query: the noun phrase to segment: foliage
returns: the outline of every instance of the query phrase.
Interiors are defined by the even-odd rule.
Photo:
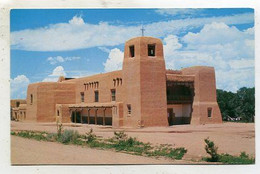
[[[150,151],[148,155],[151,156],[165,156],[170,158],[179,160],[183,158],[183,157],[187,151],[185,148],[172,148],[172,146],[168,144],[161,144],[161,145],[154,147],[156,148],[152,151]]]
[[[89,132],[86,133],[85,138],[87,143],[93,142],[96,138],[96,136],[93,132],[93,131],[92,127]]]
[[[209,138],[205,139],[204,140],[206,144],[205,149],[207,153],[212,157],[208,159],[209,161],[214,162],[215,162],[219,161],[219,156],[217,152],[218,148],[219,147],[215,146],[214,142],[209,140]]]
[[[223,120],[227,121],[228,117],[228,116],[236,118],[238,117],[242,117],[242,121],[245,122],[254,122],[255,110],[255,88],[249,88],[243,87],[238,90],[237,93],[228,92],[223,90],[217,90],[217,99],[221,112]]]
[[[64,144],[69,144],[67,143],[75,142],[79,136],[78,131],[70,130],[64,130],[64,131],[60,136],[59,138],[58,136],[58,141]]]
[[[220,162],[224,163],[225,164],[253,164],[255,163],[255,159],[253,157],[249,157],[249,155],[244,152],[241,152],[239,156],[233,156],[229,154],[221,154],[220,157]]]
[[[220,162],[224,164],[253,164],[255,163],[255,159],[253,157],[249,157],[249,155],[244,152],[242,152],[241,151],[240,156],[233,156],[229,154],[218,154],[217,151],[217,146],[215,146],[214,142],[209,140],[209,138],[208,138],[204,140],[206,144],[205,149],[207,153],[212,157],[210,158],[203,158],[203,160],[210,162]]]
[[[183,158],[183,157],[187,151],[185,148],[172,148],[172,146],[168,144],[163,144],[159,146],[154,147],[149,143],[144,143],[139,141],[135,138],[129,137],[123,132],[114,132],[114,138],[113,136],[114,142],[114,148],[118,151],[124,151],[132,153],[138,155],[143,155],[159,157],[162,156],[170,158],[179,160]]]
[[[48,133],[46,137],[47,141],[49,141],[53,142],[57,140],[57,134],[55,133]]]
[[[123,141],[127,139],[127,135],[123,132],[125,131],[121,131],[119,132],[114,132],[114,138],[119,141]]]
[[[144,143],[139,141],[135,138],[131,137],[129,137],[122,131],[118,132],[114,132],[114,136],[111,141],[114,148],[118,151],[120,151],[133,152],[134,154],[141,155],[148,149],[151,148],[150,144],[148,143]]]
[[[15,135],[26,138],[33,139],[40,141],[43,140],[43,141],[47,141],[47,137],[46,139],[47,133],[45,132],[41,132],[25,131],[19,131],[21,132],[13,133],[13,135]]]

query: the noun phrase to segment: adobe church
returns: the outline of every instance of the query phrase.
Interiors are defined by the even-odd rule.
[[[122,70],[75,79],[62,77],[56,82],[41,82],[28,85],[26,104],[26,121],[41,122],[52,122],[59,121],[63,123],[69,123],[107,125],[111,125],[115,128],[124,127],[135,127],[168,126],[182,124],[195,124],[222,123],[222,119],[219,107],[216,98],[216,90],[215,71],[213,67],[202,66],[198,66],[176,70],[166,70],[163,52],[163,45],[160,39],[149,37],[139,37],[128,40],[125,44],[123,65]]]

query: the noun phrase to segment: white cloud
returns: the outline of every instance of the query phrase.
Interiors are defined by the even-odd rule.
[[[254,59],[241,59],[239,60],[232,60],[230,61],[230,65],[231,69],[239,69],[250,68],[254,68]]]
[[[50,76],[66,76],[66,74],[63,67],[61,66],[59,66],[55,68]]]
[[[234,27],[230,27],[223,23],[218,23],[214,22],[210,24],[206,24],[198,33],[189,33],[181,38],[171,35],[165,38],[164,39],[164,51],[167,68],[176,69],[198,65],[211,66],[215,67],[216,71],[217,87],[226,90],[235,91],[241,87],[245,86],[250,87],[254,86],[254,28],[241,31]]]
[[[47,60],[49,63],[53,65],[57,63],[62,63],[68,61],[78,60],[81,58],[79,57],[74,56],[76,57],[67,57],[63,58],[62,56],[57,56],[55,57],[48,57]]]
[[[48,77],[44,78],[42,82],[57,82],[59,78],[60,77]]]
[[[216,70],[216,74],[217,88],[220,89],[224,89],[228,91],[236,92],[239,88],[244,87],[253,87],[254,85],[254,68],[249,68],[251,69],[242,69],[244,70],[238,69],[232,69],[225,71],[220,70]]]
[[[123,61],[124,53],[117,48],[113,48],[115,49],[110,50],[108,57],[108,58],[104,64],[103,62],[105,72],[108,72],[122,69],[122,65]]]
[[[97,48],[104,52],[109,53],[110,51],[108,48],[104,47],[99,47]]]
[[[73,50],[93,47],[114,46],[124,43],[127,40],[133,37],[140,36],[140,25],[133,26],[113,25],[103,22],[98,23],[100,24],[91,24],[87,23],[80,17],[75,16],[67,23],[59,23],[36,29],[29,29],[11,32],[11,48],[15,49],[33,51],[54,51]],[[230,16],[211,17],[197,18],[191,18],[176,20],[172,20],[152,23],[144,26],[145,30],[145,35],[156,37],[164,37],[170,34],[177,34],[187,30],[197,28],[214,21],[219,22],[223,22],[229,25],[250,23],[254,22],[254,13],[246,13]]]
[[[240,40],[248,38],[253,40],[254,36],[252,32],[252,34],[248,32],[242,32],[235,27],[230,27],[224,23],[218,23],[214,22],[210,24],[206,24],[199,33],[193,33],[189,32],[188,34],[183,37],[183,41],[187,43],[194,48],[198,48],[199,46],[198,45],[210,44],[211,45],[217,45],[229,43],[237,41],[242,41]]]
[[[69,77],[74,78],[78,78],[85,77],[101,73],[102,72],[95,72],[86,70],[84,71],[80,70],[77,70],[73,71],[66,71],[67,74],[69,74]]]
[[[180,16],[193,15],[198,13],[202,13],[200,12],[204,10],[202,9],[196,9],[188,8],[190,9],[180,8],[169,9],[165,8],[167,9],[159,9],[154,11],[161,15],[168,16],[173,16],[182,15]]]
[[[83,25],[84,23],[84,21],[81,17],[75,16],[69,21],[69,24],[76,25]]]
[[[60,76],[64,76],[65,78],[66,74],[66,73],[63,67],[61,66],[57,66],[52,72],[52,73],[47,76],[47,77],[43,79],[43,82],[56,82],[59,78]]]
[[[13,79],[11,79],[11,98],[13,99],[17,98],[15,99],[22,98],[20,99],[26,98],[27,88],[30,82],[30,80],[24,75],[19,75]]]

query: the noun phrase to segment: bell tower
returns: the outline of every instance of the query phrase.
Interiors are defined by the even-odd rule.
[[[123,69],[122,73],[123,77],[124,93],[124,126],[146,127],[147,126],[168,126],[167,115],[166,83],[166,74],[165,63],[163,53],[163,45],[160,39],[149,37],[139,37],[128,40],[125,44],[124,58],[123,65]]]

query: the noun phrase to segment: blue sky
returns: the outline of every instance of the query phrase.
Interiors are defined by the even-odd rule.
[[[90,9],[86,10],[80,9],[54,9],[50,10],[42,9],[37,10],[25,9],[18,10],[18,9],[11,10],[11,98],[26,98],[26,90],[29,83],[45,81],[56,81],[61,74],[67,77],[80,77],[117,70],[122,68],[122,64],[124,47],[124,42],[129,39],[141,35],[140,27],[143,25],[145,29],[145,36],[150,36],[160,38],[164,44],[164,52],[167,69],[180,69],[186,67],[198,65],[214,66],[216,71],[217,88],[235,92],[238,88],[245,87],[254,87],[254,10],[246,8],[232,9]]]

